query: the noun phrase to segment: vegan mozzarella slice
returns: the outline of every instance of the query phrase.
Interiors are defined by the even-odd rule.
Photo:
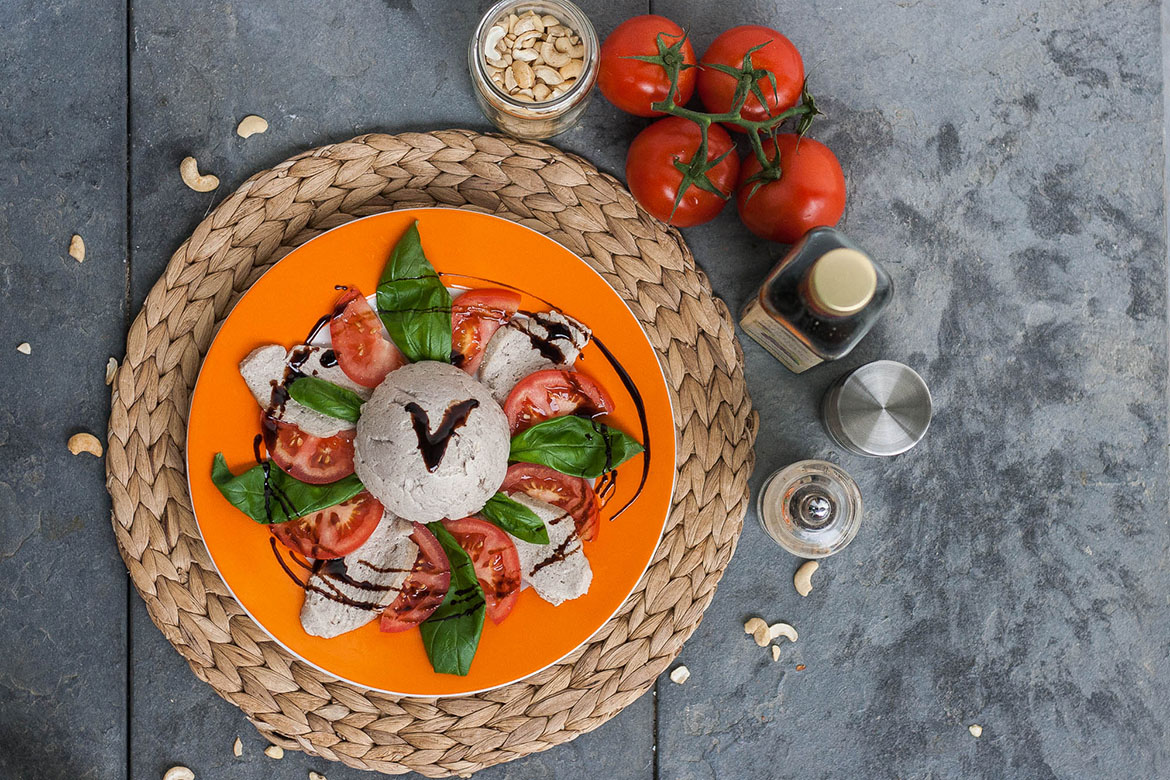
[[[539,370],[572,366],[591,337],[591,332],[584,324],[559,312],[549,311],[526,316],[515,315],[508,324],[498,329],[486,346],[478,377],[487,386],[498,403],[503,403],[515,385],[523,378]]]
[[[588,591],[592,578],[591,567],[576,532],[574,520],[569,513],[555,506],[532,498],[522,493],[513,493],[511,498],[532,510],[546,525],[550,542],[545,545],[534,544],[512,537],[520,559],[522,579],[533,588],[540,597],[554,605],[580,597]]]
[[[269,411],[274,419],[293,424],[309,435],[320,437],[328,437],[355,427],[354,423],[327,416],[289,399],[282,405],[272,406],[272,391],[284,382],[290,353],[278,345],[268,345],[252,351],[240,363],[241,374],[249,389],[261,407]]]
[[[418,555],[419,549],[410,536],[413,530],[412,524],[386,511],[373,533],[357,550],[338,560],[322,562],[318,571],[309,578],[301,614],[301,624],[309,635],[331,638],[356,629],[377,618],[383,609],[395,600]]]

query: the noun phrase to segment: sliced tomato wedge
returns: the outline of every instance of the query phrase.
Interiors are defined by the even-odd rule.
[[[396,600],[383,610],[380,622],[380,631],[392,633],[406,631],[416,627],[425,620],[441,605],[449,590],[451,576],[450,565],[439,541],[426,527],[414,522],[414,530],[410,538],[418,545],[419,552],[412,570],[405,581]]]
[[[519,557],[515,545],[508,534],[493,524],[477,517],[469,517],[458,520],[444,520],[443,524],[471,559],[479,582],[485,595],[487,616],[496,624],[501,623],[512,610],[518,598],[521,584],[521,573]]]
[[[355,430],[347,430],[330,437],[318,437],[307,434],[294,424],[274,420],[263,415],[262,423],[265,445],[272,460],[284,471],[298,480],[311,484],[328,484],[354,473],[354,446]]]
[[[482,360],[485,347],[498,328],[507,323],[518,310],[521,302],[520,294],[506,289],[489,288],[466,291],[454,299],[452,307],[453,362],[469,374],[475,375]]]
[[[590,541],[596,538],[600,523],[600,503],[591,484],[585,479],[564,474],[544,465],[517,462],[509,467],[500,491],[509,494],[519,492],[538,500],[561,508],[573,517],[577,534],[582,541]]]
[[[360,547],[372,534],[383,516],[383,505],[367,491],[363,491],[344,502],[312,514],[269,526],[272,534],[286,546],[307,557],[317,559],[330,559],[343,557]]]
[[[591,417],[611,411],[614,406],[613,400],[606,390],[588,376],[579,372],[559,369],[548,369],[535,372],[519,382],[510,393],[503,406],[514,435],[539,422],[556,417],[582,412]]]
[[[389,372],[405,364],[406,359],[396,346],[383,335],[381,321],[361,292],[352,286],[337,301],[330,323],[330,333],[332,344],[339,366],[346,375],[357,384],[370,388],[376,387]]]

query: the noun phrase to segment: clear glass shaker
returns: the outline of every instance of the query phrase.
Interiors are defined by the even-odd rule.
[[[588,18],[577,6],[567,0],[500,0],[485,13],[472,36],[468,52],[468,61],[474,95],[484,114],[497,128],[514,137],[529,140],[539,140],[564,132],[577,122],[589,102],[599,69],[599,44],[595,30]],[[530,12],[543,16],[553,16],[577,38],[584,51],[580,73],[566,92],[540,101],[519,99],[492,80],[487,59],[489,30],[498,25],[506,26],[510,15],[521,17]]]
[[[806,460],[794,463],[772,474],[760,489],[757,499],[757,513],[762,527],[771,538],[794,555],[805,558],[823,558],[840,551],[852,541],[860,526],[862,514],[862,498],[856,483],[844,470],[832,463],[820,460]]]

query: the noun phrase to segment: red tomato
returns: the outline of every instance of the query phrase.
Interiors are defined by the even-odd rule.
[[[691,120],[671,116],[657,121],[641,131],[630,146],[627,157],[626,172],[628,186],[639,203],[656,218],[678,227],[688,227],[710,221],[722,210],[726,201],[718,195],[690,185],[675,210],[674,203],[684,175],[675,166],[676,161],[686,164],[692,161],[702,140],[699,126]],[[711,161],[730,151],[724,159],[707,173],[709,180],[726,196],[732,192],[740,164],[729,134],[719,124],[709,127],[707,160]]]
[[[606,38],[601,47],[598,77],[598,86],[605,97],[619,109],[640,116],[661,116],[663,112],[653,111],[651,104],[667,99],[670,81],[662,65],[629,58],[635,56],[658,56],[657,40],[659,33],[667,47],[675,45],[684,34],[683,29],[669,19],[655,15],[644,15],[631,18],[620,25]],[[674,102],[683,106],[691,99],[695,87],[697,68],[681,69]],[[687,38],[681,46],[682,61],[693,66],[696,60],[691,41]]]
[[[780,155],[781,177],[777,180],[764,183],[751,195],[755,182],[748,182],[750,177],[762,169],[755,156],[749,156],[741,172],[737,200],[737,205],[741,219],[752,232],[765,239],[792,244],[813,227],[835,225],[843,214],[846,196],[845,178],[839,162],[828,147],[810,138],[799,139],[795,134],[781,134],[776,137]],[[765,149],[771,152],[769,141],[765,143]]]
[[[725,113],[731,110],[737,85],[736,78],[707,66],[717,64],[737,68],[742,67],[745,54],[755,46],[766,45],[750,54],[753,68],[769,70],[776,76],[775,92],[768,78],[759,78],[757,82],[767,104],[766,109],[756,96],[749,93],[740,114],[742,118],[754,121],[761,121],[787,110],[799,102],[804,80],[804,69],[800,53],[788,39],[776,30],[756,25],[745,25],[732,28],[721,34],[703,55],[697,87],[704,106],[712,113]],[[732,125],[735,130],[742,129]]]
[[[444,520],[443,524],[471,559],[478,579],[485,595],[487,616],[496,624],[501,623],[511,611],[519,595],[521,583],[521,573],[518,553],[513,542],[507,533],[491,523],[477,517],[469,517],[458,520]]]
[[[264,415],[262,422],[265,445],[270,457],[282,470],[299,480],[311,484],[328,484],[354,473],[354,446],[355,430],[351,429],[326,438],[309,435],[293,424],[274,420]]]
[[[478,369],[485,347],[498,328],[507,323],[519,308],[521,300],[519,293],[502,289],[478,289],[465,292],[454,299],[452,307],[453,362],[469,374],[474,375]]]
[[[517,463],[509,467],[500,491],[508,494],[520,492],[540,501],[554,505],[570,513],[574,520],[578,536],[585,542],[595,539],[600,523],[600,505],[593,487],[583,478],[563,474],[549,467],[537,464]]]
[[[271,533],[289,548],[307,557],[317,559],[330,559],[343,557],[357,549],[370,537],[383,515],[383,505],[367,491],[363,491],[339,504],[306,516],[271,525]]]
[[[559,369],[548,369],[535,372],[519,382],[512,390],[505,401],[503,409],[509,421],[513,435],[541,421],[582,411],[593,417],[611,411],[614,406],[613,398],[598,384],[588,376],[579,372]]]
[[[375,387],[385,378],[386,374],[406,363],[406,359],[394,344],[383,336],[381,321],[358,289],[352,286],[338,299],[330,325],[332,347],[337,357],[338,364],[344,373],[357,384],[371,388]]]
[[[426,527],[416,522],[411,538],[419,547],[419,552],[411,573],[406,579],[396,600],[383,610],[380,621],[380,631],[392,633],[404,631],[414,628],[424,621],[441,605],[449,590],[451,576],[450,565],[440,543]]]

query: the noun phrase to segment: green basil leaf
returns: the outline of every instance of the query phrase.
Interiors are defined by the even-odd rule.
[[[441,605],[420,627],[424,646],[435,673],[467,675],[477,649],[484,622],[486,601],[469,556],[440,522],[433,522],[426,525],[443,547],[451,566],[451,578],[449,590]]]
[[[228,467],[222,453],[216,453],[210,477],[223,496],[234,506],[257,522],[265,524],[279,523],[316,512],[346,501],[365,488],[355,474],[329,484],[313,485],[301,482],[280,469],[275,463],[270,461],[265,465],[257,465],[238,475],[234,475]],[[268,491],[265,490],[265,468],[268,468]]]
[[[432,360],[450,363],[452,350],[451,296],[423,252],[417,219],[395,246],[378,285],[376,298],[379,314],[392,339],[410,362]]]
[[[532,510],[503,493],[496,493],[487,502],[478,514],[504,531],[521,540],[535,544],[549,544],[549,535],[544,523]]]
[[[287,383],[287,390],[290,397],[302,405],[327,416],[355,423],[359,418],[363,401],[361,397],[351,390],[316,377],[302,376]]]
[[[626,434],[597,421],[575,416],[563,416],[538,423],[512,437],[509,461],[542,464],[566,474],[587,478],[596,478],[643,451],[643,446]]]

